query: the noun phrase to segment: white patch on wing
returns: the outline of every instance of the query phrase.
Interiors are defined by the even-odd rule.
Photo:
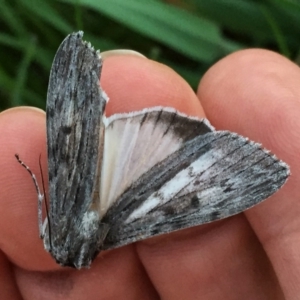
[[[130,223],[134,220],[142,217],[156,207],[166,203],[179,193],[182,189],[186,188],[195,178],[195,177],[204,172],[209,173],[209,168],[218,160],[222,159],[225,153],[220,149],[211,149],[194,162],[187,168],[183,170],[178,173],[168,182],[163,185],[160,190],[154,193],[138,208],[130,215],[126,221],[126,223]]]
[[[91,234],[91,232],[93,232],[98,228],[96,227],[99,221],[99,214],[95,211],[87,211],[83,216],[82,220],[81,225],[80,231],[82,235],[88,238],[90,238]]]

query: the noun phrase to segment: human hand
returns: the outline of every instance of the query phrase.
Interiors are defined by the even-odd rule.
[[[300,292],[299,278],[300,274],[299,241],[300,221],[297,189],[300,167],[298,162],[300,123],[300,87],[300,72],[297,66],[280,56],[271,52],[260,50],[245,50],[231,55],[214,65],[203,78],[196,95],[182,78],[165,66],[146,59],[132,56],[120,56],[108,58],[105,62],[101,80],[102,86],[110,98],[107,108],[107,114],[134,111],[153,106],[171,106],[186,114],[201,117],[206,116],[217,129],[226,129],[237,132],[262,144],[291,166],[292,176],[282,190],[263,203],[242,214],[220,221],[160,236],[113,250],[100,253],[89,270],[76,270],[60,267],[43,248],[43,243],[38,237],[37,212],[37,197],[31,178],[15,159],[14,154],[18,152],[35,173],[39,175],[38,160],[41,153],[43,173],[47,174],[45,114],[38,110],[26,108],[16,108],[3,112],[0,116],[0,156],[1,160],[0,185],[0,288],[2,299],[173,299],[292,299],[296,299]]]

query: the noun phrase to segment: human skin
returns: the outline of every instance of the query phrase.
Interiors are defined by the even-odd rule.
[[[43,174],[47,178],[45,113],[39,110],[23,107],[10,109],[0,114],[0,249],[0,290],[2,299],[129,299],[171,299],[203,299],[207,300],[224,299],[300,299],[300,203],[299,199],[300,165],[300,71],[295,64],[275,53],[263,50],[244,50],[228,56],[211,67],[202,79],[196,94],[183,79],[168,67],[147,59],[133,56],[117,56],[106,58],[102,72],[101,85],[110,98],[107,108],[107,115],[122,112],[128,112],[159,105],[173,107],[189,115],[208,118],[216,128],[234,131],[262,144],[291,166],[292,175],[285,186],[269,199],[244,213],[216,222],[164,235],[112,250],[100,253],[89,269],[77,270],[60,267],[43,248],[43,243],[38,237],[37,214],[37,195],[30,176],[16,161],[14,154],[18,153],[40,179],[38,161],[41,153]]]

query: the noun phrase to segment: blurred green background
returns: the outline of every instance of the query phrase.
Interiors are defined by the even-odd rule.
[[[96,48],[102,50],[125,48],[137,50],[150,58],[166,64],[183,76],[195,90],[202,75],[213,63],[232,52],[244,48],[258,47],[274,50],[296,62],[300,61],[300,1],[296,0],[183,0],[42,0],[0,0],[0,43],[1,47],[0,64],[0,110],[17,105],[30,105],[45,108],[48,78],[52,60],[59,45],[66,35],[79,29],[85,32],[84,38],[92,43]]]

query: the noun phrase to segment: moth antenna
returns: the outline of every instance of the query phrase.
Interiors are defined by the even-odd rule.
[[[45,207],[46,213],[48,224],[48,229],[49,239],[50,251],[52,247],[51,232],[51,227],[49,215],[48,205],[46,196],[44,180],[42,168],[41,163],[41,155],[40,153],[39,160],[39,165],[41,177],[43,190],[44,197],[45,203]],[[41,213],[42,212],[42,208],[40,208]],[[44,236],[44,231],[43,234]]]
[[[15,154],[15,156],[17,160],[27,171],[30,175],[34,183],[38,197],[38,218],[39,232],[40,238],[43,238],[44,235],[42,225],[42,202],[44,198],[44,196],[41,192],[35,175],[27,165],[20,159],[18,154]]]

